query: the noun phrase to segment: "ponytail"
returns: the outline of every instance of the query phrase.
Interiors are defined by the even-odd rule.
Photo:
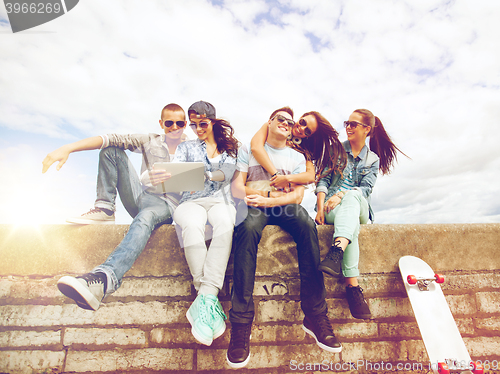
[[[410,158],[400,150],[392,141],[379,118],[373,115],[369,110],[363,109],[353,111],[362,115],[364,121],[363,122],[371,127],[370,133],[367,135],[370,137],[369,146],[370,150],[377,154],[380,160],[379,170],[383,175],[390,174],[394,165],[397,160],[397,153],[398,151],[405,156]]]

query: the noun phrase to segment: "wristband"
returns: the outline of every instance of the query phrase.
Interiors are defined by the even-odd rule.
[[[335,195],[339,197],[341,200],[345,195],[346,194],[342,191],[338,191]]]
[[[270,198],[270,191],[267,191],[267,197]]]

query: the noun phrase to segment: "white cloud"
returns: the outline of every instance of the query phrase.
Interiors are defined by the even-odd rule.
[[[0,23],[2,54],[0,58],[0,128],[19,131],[19,148],[25,135],[60,138],[60,144],[79,138],[109,132],[157,132],[160,109],[169,102],[176,102],[185,107],[200,99],[213,102],[220,116],[231,120],[240,139],[247,141],[275,108],[289,104],[298,115],[309,110],[319,110],[342,133],[341,124],[355,108],[368,108],[378,115],[397,144],[413,161],[401,160],[391,177],[379,177],[373,197],[378,222],[452,222],[460,211],[474,211],[464,219],[476,222],[498,220],[498,210],[490,213],[495,188],[500,179],[494,169],[499,159],[495,152],[498,134],[500,76],[498,6],[495,1],[472,3],[468,1],[371,1],[357,0],[338,2],[323,0],[238,1],[211,2],[203,0],[138,2],[85,0],[66,15],[30,31],[11,35],[5,23]],[[36,154],[22,149],[37,165],[49,150],[40,144]],[[460,196],[467,193],[476,197],[464,204]],[[92,184],[95,165],[88,172],[88,183]],[[5,10],[0,6],[0,19],[6,19]],[[88,197],[85,206],[89,208],[93,199]]]

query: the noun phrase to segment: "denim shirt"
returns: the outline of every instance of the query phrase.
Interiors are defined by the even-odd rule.
[[[345,141],[342,143],[347,154],[347,164],[343,172],[345,176],[350,175],[355,186],[354,189],[360,191],[367,201],[369,206],[369,215],[372,222],[374,221],[374,214],[370,202],[370,196],[376,181],[380,162],[378,157],[374,152],[370,151],[366,145],[362,149],[358,156],[354,159],[349,141]],[[325,202],[339,191],[342,181],[339,174],[330,173],[318,181],[315,193],[323,192],[326,194],[325,198]],[[317,203],[314,209],[317,210]]]
[[[206,197],[213,197],[220,189],[226,202],[228,202],[234,205],[234,201],[230,192],[230,184],[236,169],[236,158],[229,156],[226,152],[222,152],[219,162],[212,164],[208,157],[206,149],[206,143],[198,139],[184,142],[178,145],[173,162],[203,162],[205,167],[205,172],[212,172],[219,170],[223,172],[225,177],[224,181],[219,182],[206,179],[203,191],[196,191],[192,193],[188,191],[183,192],[180,203],[190,200]]]

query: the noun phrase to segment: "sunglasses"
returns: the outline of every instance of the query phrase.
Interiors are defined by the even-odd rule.
[[[307,127],[307,123],[304,119],[300,119],[298,122],[299,126],[304,127],[304,134],[306,137],[310,137],[312,134],[311,128]]]
[[[169,120],[165,121],[164,120],[164,125],[169,128],[173,126],[174,124],[175,123],[178,128],[183,128],[185,125],[186,124],[185,121],[176,121],[176,122]]]
[[[199,127],[203,129],[206,129],[209,125],[211,123],[207,122],[201,122],[197,124],[195,123],[190,123],[189,127],[190,126],[193,130],[196,130],[198,126]]]
[[[285,118],[285,117],[281,115],[277,115],[272,119],[277,119],[279,123],[281,123],[286,122],[288,126],[292,126],[296,123],[293,120]]]
[[[356,129],[358,125],[359,126],[367,127],[369,126],[355,121],[344,121],[344,127],[347,129],[349,127],[353,129]]]

